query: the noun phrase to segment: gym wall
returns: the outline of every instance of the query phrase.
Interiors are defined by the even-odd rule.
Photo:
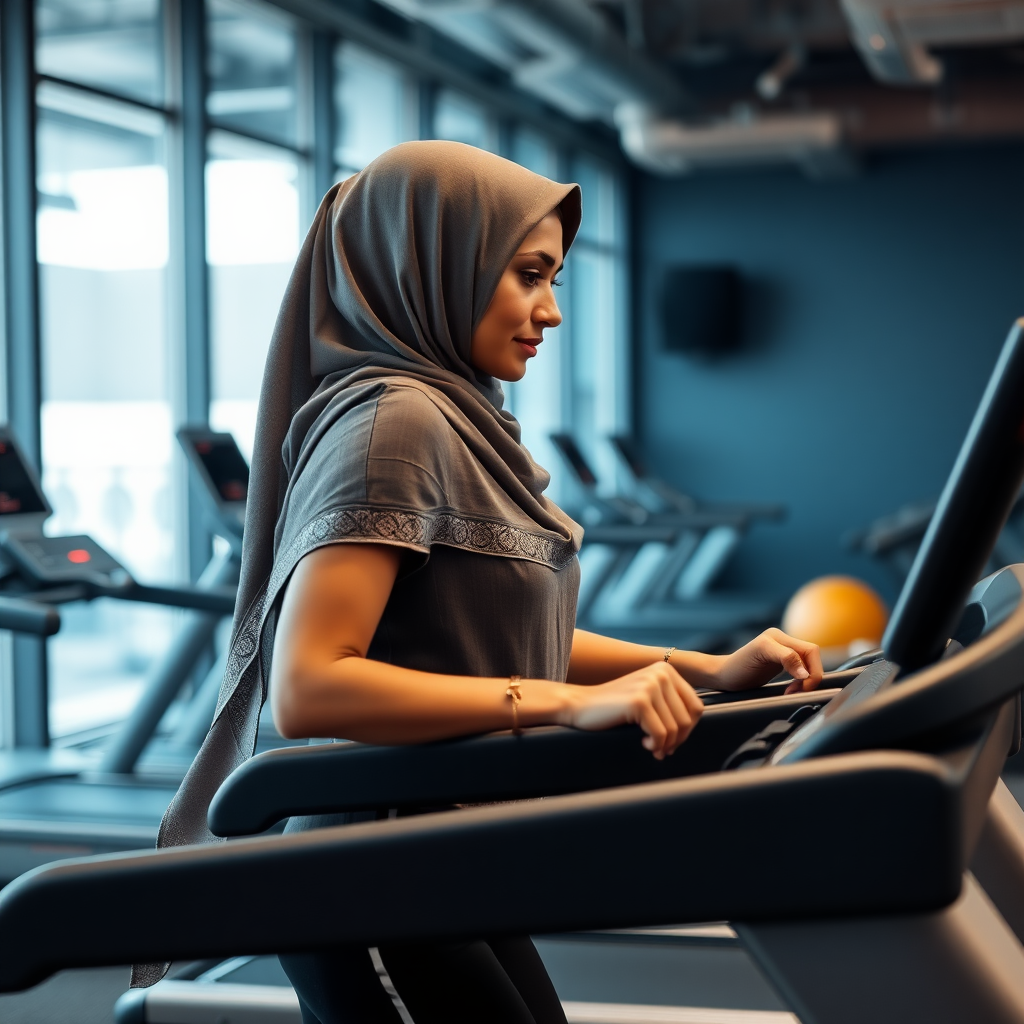
[[[652,467],[683,489],[703,498],[786,502],[791,512],[784,524],[757,527],[734,560],[730,582],[786,594],[810,577],[827,572],[851,572],[869,580],[891,599],[896,589],[885,568],[842,549],[840,536],[905,503],[938,495],[1009,326],[1024,309],[1024,146],[980,146],[973,148],[892,153],[869,158],[859,178],[813,182],[791,171],[745,172],[671,180],[643,176],[636,181],[636,421]],[[741,347],[735,354],[705,362],[663,350],[660,289],[667,267],[685,263],[734,265],[743,276],[744,306]]]

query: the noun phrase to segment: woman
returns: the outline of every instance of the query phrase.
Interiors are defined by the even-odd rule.
[[[822,677],[817,648],[772,630],[728,658],[642,647],[574,630],[581,528],[543,495],[549,477],[519,444],[519,425],[503,408],[499,380],[519,380],[548,328],[562,321],[552,290],[581,218],[579,187],[556,184],[493,155],[460,144],[434,142],[399,145],[330,192],[321,207],[290,282],[272,343],[262,388],[235,634],[217,720],[162,828],[161,844],[205,839],[204,807],[224,776],[251,751],[267,676],[276,725],[287,737],[341,737],[379,744],[415,743],[499,729],[554,723],[595,730],[635,721],[654,757],[667,757],[687,738],[703,710],[693,686],[733,689],[759,685],[785,669],[808,690]],[[380,959],[417,1024],[565,1022],[558,1000],[529,938],[381,948]],[[366,949],[346,947],[281,959],[300,996],[307,1023],[399,1021]]]

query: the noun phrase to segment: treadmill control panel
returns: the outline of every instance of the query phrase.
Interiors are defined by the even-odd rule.
[[[92,538],[86,535],[63,536],[59,537],[6,535],[2,543],[4,552],[16,563],[23,573],[41,587],[62,584],[90,583],[105,587],[122,587],[132,582],[127,570]]]
[[[39,513],[48,514],[50,510],[41,492],[34,481],[14,444],[6,437],[0,434],[0,517]]]
[[[229,434],[212,434],[207,438],[194,441],[194,450],[218,495],[222,501],[227,503],[246,502],[249,478],[249,467],[233,439]]]

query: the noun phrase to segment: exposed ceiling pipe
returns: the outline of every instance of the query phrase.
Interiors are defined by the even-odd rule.
[[[582,0],[385,0],[407,16],[424,21],[507,70],[518,87],[580,120],[594,119],[618,126],[623,151],[638,166],[663,174],[678,174],[713,166],[795,162],[813,174],[826,174],[851,165],[842,148],[842,134],[838,118],[828,114],[774,115],[729,119],[712,123],[693,123],[696,105],[678,78],[635,47],[598,11]],[[797,68],[802,56],[793,49],[773,69],[778,89]]]
[[[866,65],[875,78],[888,84],[917,85],[935,84],[943,78],[943,64],[927,50],[931,45],[972,45],[1014,41],[1024,38],[1024,2],[1019,0],[867,0],[842,0],[842,7],[850,27],[852,39]]]
[[[761,116],[736,117],[697,125],[652,116],[644,106],[623,104],[617,112],[621,143],[628,156],[638,165],[659,175],[678,175],[709,167],[796,164],[813,177],[837,176],[851,173],[856,165],[844,148],[842,126],[838,117],[830,113],[784,113]]]

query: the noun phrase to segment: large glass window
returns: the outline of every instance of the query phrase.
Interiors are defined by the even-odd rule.
[[[167,345],[168,186],[164,152],[164,119],[160,114],[44,82],[38,90],[38,255],[40,266],[43,390],[42,423],[43,484],[56,511],[47,528],[54,533],[90,533],[142,580],[162,580],[176,575],[175,501],[171,481],[172,430]],[[67,606],[61,633],[51,641],[51,731],[57,736],[121,718],[135,699],[149,666],[167,647],[174,629],[173,613],[115,602]]]
[[[303,226],[300,221],[300,161],[294,153],[223,132],[215,132],[210,135],[207,171],[207,259],[209,267],[212,370],[211,422],[215,428],[232,432],[248,458],[251,454],[263,366],[280,303],[300,245]]]
[[[211,425],[234,434],[246,456],[251,454],[260,385],[266,354],[281,301],[306,226],[303,222],[309,162],[303,148],[308,118],[306,91],[309,62],[299,59],[306,48],[306,35],[292,18],[267,5],[237,0],[208,0],[210,90],[207,107],[212,122],[220,127],[209,133],[206,178],[207,241],[206,247],[210,289]]]
[[[483,105],[463,94],[449,89],[443,89],[437,95],[434,110],[434,134],[436,138],[460,142],[496,152],[498,140],[496,120]]]
[[[550,441],[550,435],[563,429],[565,416],[563,394],[566,367],[569,354],[566,350],[572,325],[567,322],[565,328],[545,329],[544,340],[536,357],[529,362],[526,374],[522,380],[505,386],[510,409],[521,423],[523,442],[535,459],[551,473],[553,479],[547,494],[556,502],[564,499],[564,477],[561,458]],[[559,153],[551,143],[538,133],[520,128],[513,133],[511,158],[518,163],[538,173],[555,180],[559,179]],[[564,272],[558,277],[564,284],[554,292],[564,318],[570,316],[571,274]]]
[[[270,140],[292,145],[303,143],[300,118],[300,60],[301,36],[293,21],[274,7],[226,0],[207,0],[209,42],[208,67],[210,90],[207,99],[207,112],[214,123]]]
[[[629,375],[625,281],[624,213],[619,178],[609,167],[588,157],[579,157],[572,162],[572,177],[581,184],[583,195],[583,219],[567,265],[567,279],[572,280],[569,307],[572,343],[567,394],[567,422],[597,469],[599,479],[613,486],[617,468],[610,448],[603,440],[629,426]]]
[[[36,69],[42,74],[69,80],[155,104],[162,101],[164,92],[162,13],[160,0],[113,0],[109,2],[74,0],[36,0]]]
[[[355,44],[344,42],[335,49],[335,86],[334,93],[336,124],[335,163],[343,176],[359,170],[388,148],[417,137],[416,94],[414,84],[400,67]]]

